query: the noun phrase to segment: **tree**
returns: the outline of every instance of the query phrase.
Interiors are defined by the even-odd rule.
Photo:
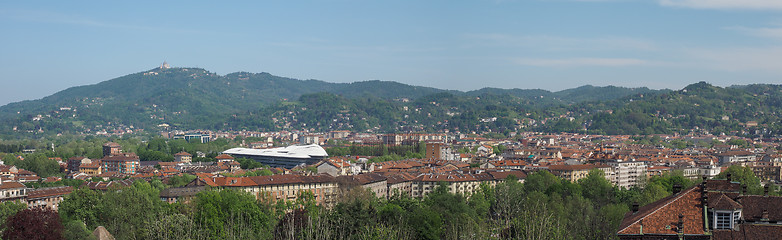
[[[168,184],[172,187],[181,187],[191,182],[198,177],[194,176],[196,175],[184,174],[180,176],[173,176],[168,178]]]
[[[70,193],[59,205],[59,213],[64,222],[76,221],[77,220],[83,222],[89,228],[96,228],[99,224],[99,207],[103,200],[103,195],[99,192],[85,188],[79,188]]]
[[[18,212],[26,208],[26,204],[23,203],[18,201],[9,201],[5,202],[0,202],[0,232],[2,232],[4,228],[3,227],[5,222],[7,218],[14,215]]]
[[[230,190],[211,190],[198,193],[195,203],[196,212],[194,218],[196,223],[205,229],[207,235],[212,239],[224,239],[233,236],[244,236],[244,238],[268,238],[272,223],[268,213],[260,205],[253,196],[245,192]]]
[[[95,236],[92,235],[91,232],[84,223],[78,220],[76,220],[65,223],[63,235],[65,239],[86,239],[88,240],[95,239]]]
[[[259,168],[264,167],[262,166],[264,165],[259,162],[252,159],[244,158],[236,158],[235,161],[239,162],[242,169],[252,169]]]
[[[756,195],[763,194],[763,187],[760,180],[754,173],[751,168],[747,167],[743,167],[738,165],[731,165],[727,170],[722,172],[715,177],[717,179],[726,179],[728,174],[731,174],[732,181],[740,182],[741,184],[746,185],[748,194],[754,194]]]
[[[31,240],[46,240],[63,239],[63,227],[57,212],[48,208],[32,208],[30,209],[25,209],[8,218],[4,224],[3,239],[14,240],[18,239]]]
[[[155,188],[148,182],[139,180],[134,182],[132,186],[120,189],[111,190],[104,195],[102,200],[98,205],[98,219],[103,226],[116,237],[123,239],[149,238],[149,230],[146,226],[159,217],[167,213],[169,205],[159,199],[159,190]]]
[[[601,206],[606,205],[613,202],[614,188],[610,182],[605,179],[605,175],[602,170],[594,169],[589,172],[587,177],[579,180],[579,185],[581,185],[583,190],[583,197],[593,200],[596,205]]]

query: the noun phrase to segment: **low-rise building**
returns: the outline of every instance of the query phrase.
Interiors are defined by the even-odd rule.
[[[169,203],[177,203],[177,202],[186,204],[192,202],[195,197],[198,193],[207,189],[207,186],[186,186],[184,187],[172,188],[168,188],[160,191],[160,197],[162,201]]]
[[[83,164],[89,164],[93,162],[92,160],[86,157],[72,157],[68,159],[67,164],[67,169],[69,173],[75,173],[80,172],[80,166]]]
[[[373,192],[376,197],[383,199],[387,199],[388,189],[387,178],[377,173],[367,173],[358,175],[342,176],[336,178],[341,187],[351,188],[356,187],[362,187],[367,189]]]
[[[176,162],[189,163],[192,161],[192,154],[183,151],[176,154],[174,154],[174,157]]]
[[[79,168],[78,172],[86,174],[92,176],[96,176],[101,174],[102,172],[101,164],[100,160],[96,160],[98,161],[91,161],[91,163],[85,163],[80,165]]]
[[[757,159],[756,155],[751,152],[747,151],[727,151],[722,153],[718,154],[719,160],[720,158],[720,163],[724,165],[741,163],[752,162],[756,161]]]
[[[64,200],[65,197],[73,191],[73,188],[69,186],[64,186],[60,187],[54,187],[42,188],[31,190],[27,193],[26,202],[29,208],[37,207],[48,208],[57,211],[60,202]]]
[[[16,181],[6,180],[0,179],[0,202],[10,201],[23,200],[27,196],[28,188],[22,184]]]

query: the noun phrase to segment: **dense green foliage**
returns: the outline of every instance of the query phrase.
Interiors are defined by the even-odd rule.
[[[5,228],[5,222],[7,218],[14,215],[18,212],[26,208],[26,204],[23,203],[18,201],[6,201],[4,202],[0,202],[0,232],[2,232]]]
[[[314,205],[314,196],[305,192],[294,202],[272,202],[262,199],[257,201],[254,195],[239,191],[214,189],[201,192],[191,204],[167,204],[157,198],[160,190],[166,186],[139,181],[127,188],[102,192],[78,188],[61,203],[59,213],[65,228],[64,235],[77,236],[97,226],[104,226],[118,239],[369,239],[502,239],[511,238],[540,239],[614,239],[619,222],[634,202],[645,204],[669,195],[672,184],[688,186],[694,184],[677,173],[649,179],[646,188],[620,189],[613,186],[606,180],[601,171],[593,170],[586,178],[574,183],[559,178],[546,171],[531,173],[523,184],[511,177],[493,187],[485,184],[469,196],[449,193],[447,184],[443,182],[424,198],[419,199],[394,194],[388,199],[377,198],[371,191],[361,188],[349,189],[332,209]]]

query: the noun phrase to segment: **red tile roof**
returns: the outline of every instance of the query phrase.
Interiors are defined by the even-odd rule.
[[[742,224],[738,231],[730,230],[714,230],[712,240],[759,240],[757,239],[766,240],[779,239],[782,234],[782,225],[764,225],[746,224]]]
[[[742,214],[745,220],[749,220],[760,221],[762,215],[764,211],[768,213],[768,217],[769,221],[782,222],[782,197],[776,196],[762,196],[752,195],[750,196],[742,196],[739,201],[743,207]]]
[[[724,194],[720,193],[716,200],[711,203],[710,203],[708,207],[720,210],[734,210],[741,209],[742,205],[736,202],[729,197]]]
[[[71,186],[65,186],[63,187],[58,187],[42,188],[29,191],[28,194],[27,199],[30,200],[34,200],[36,199],[56,196],[63,196],[69,194],[74,190]]]
[[[678,234],[677,223],[679,214],[683,214],[683,234],[703,234],[704,230],[702,199],[702,193],[700,185],[696,185],[677,194],[666,197],[655,202],[642,207],[636,212],[628,212],[621,223],[619,229],[618,234],[624,234],[628,235],[639,234],[642,226],[644,234]]]
[[[181,151],[183,152],[180,152],[173,155],[175,156],[191,156],[193,155],[187,152]]]
[[[24,185],[18,182],[14,181],[10,181],[8,182],[2,182],[2,184],[0,184],[0,190],[8,189],[21,188],[26,188]]]

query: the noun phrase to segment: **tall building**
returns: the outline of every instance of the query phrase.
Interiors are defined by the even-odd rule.
[[[120,155],[121,153],[121,147],[119,144],[112,142],[108,142],[103,145],[103,156],[106,157]]]
[[[426,143],[426,159],[447,160],[455,160],[452,151],[451,147],[442,143]]]

